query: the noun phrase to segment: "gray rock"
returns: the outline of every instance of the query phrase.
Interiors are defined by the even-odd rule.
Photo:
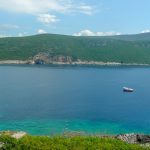
[[[1,149],[4,145],[4,143],[2,142],[0,142],[0,147]]]
[[[50,64],[54,62],[64,63],[68,63],[71,64],[73,59],[73,58],[69,56],[59,55],[52,55],[48,53],[41,53],[43,52],[39,53],[33,57],[33,60],[35,64]]]
[[[150,143],[150,135],[138,134],[131,133],[129,134],[121,134],[116,136],[116,138],[125,142],[128,143],[132,144],[137,143],[141,144]]]
[[[14,138],[19,139],[25,136],[26,134],[27,136],[27,133],[22,131],[11,131],[7,130],[9,131],[0,131],[0,136],[6,135]],[[0,144],[1,146],[1,142]]]
[[[137,134],[137,142],[140,143],[150,143],[150,135],[147,135]]]
[[[117,139],[124,141],[124,142],[133,144],[137,143],[137,134],[131,133],[129,134],[121,134],[116,136]]]

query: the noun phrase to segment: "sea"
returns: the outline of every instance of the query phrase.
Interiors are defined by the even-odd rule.
[[[97,66],[91,65],[92,66],[51,65],[0,65],[0,130],[24,131],[32,135],[58,135],[66,133],[81,133],[93,135],[97,134],[108,135],[113,135],[127,133],[143,133],[150,134],[150,66]],[[124,86],[135,89],[132,93],[122,91]]]

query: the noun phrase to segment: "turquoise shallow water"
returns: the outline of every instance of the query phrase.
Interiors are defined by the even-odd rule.
[[[105,122],[103,121],[99,122],[87,120],[24,120],[20,121],[16,120],[11,121],[1,122],[0,126],[1,130],[23,131],[25,131],[33,135],[58,135],[66,133],[72,133],[77,132],[83,134],[95,135],[99,134],[106,135],[112,135],[126,133],[149,133],[150,128],[147,128],[147,132],[141,128],[135,128],[124,124],[112,122]]]
[[[150,133],[150,91],[149,93],[150,85],[150,67],[124,67],[115,66],[113,67],[99,67],[91,66],[93,67],[67,66],[31,66],[33,65],[14,66],[0,65],[0,72],[0,130],[22,130],[35,135],[51,135],[74,131],[83,132],[89,134],[117,134],[131,132]],[[135,88],[135,92],[131,93],[126,93],[122,92],[122,86],[127,86]]]

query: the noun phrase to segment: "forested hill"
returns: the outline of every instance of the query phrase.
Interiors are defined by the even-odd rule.
[[[27,60],[32,58],[39,53],[46,53],[53,56],[61,55],[65,56],[69,56],[73,58],[74,61],[79,59],[85,61],[85,60],[90,61],[116,62],[129,63],[137,63],[144,64],[142,63],[150,64],[150,33],[144,33],[142,34],[130,35],[108,36],[87,37],[85,36],[80,37],[63,35],[49,34],[44,34],[31,36],[21,37],[14,37],[0,38],[0,60]]]

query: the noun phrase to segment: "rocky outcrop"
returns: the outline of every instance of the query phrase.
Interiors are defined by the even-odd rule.
[[[150,135],[143,135],[137,134],[137,142],[140,143],[150,143]]]
[[[127,143],[133,144],[138,143],[139,144],[143,144],[150,143],[150,135],[138,134],[130,133],[132,134],[125,134],[117,135],[116,138],[123,141]]]
[[[72,62],[72,57],[69,56],[57,55],[54,56],[47,53],[40,53],[38,54],[33,57],[33,62],[34,60],[35,64],[52,64],[57,62],[60,63],[67,63],[71,64]]]
[[[27,136],[27,133],[22,131],[18,132],[16,132],[11,135],[11,137],[18,139],[19,139],[25,136],[26,134]]]
[[[9,136],[16,139],[20,139],[27,135],[27,133],[22,131],[11,131],[7,130],[9,131],[0,131],[0,136]],[[9,143],[3,142],[0,141],[0,149],[3,149],[4,146],[8,144]]]
[[[1,131],[0,133],[0,137],[2,135],[6,135],[14,138],[19,139],[25,136],[26,134],[27,136],[27,133],[22,131],[15,131],[17,132],[13,131]]]
[[[121,134],[116,136],[116,138],[123,141],[127,143],[131,143],[132,144],[137,143],[137,134],[131,133],[129,134]]]
[[[49,55],[45,53],[40,53],[38,54],[33,57],[33,62],[34,60],[35,64],[46,64],[50,63],[50,59],[51,59]]]
[[[0,148],[2,148],[5,144],[6,143],[0,142]]]
[[[52,59],[53,62],[59,62],[68,63],[66,62],[71,63],[72,63],[72,57],[68,56],[58,55],[56,57],[55,55]]]

